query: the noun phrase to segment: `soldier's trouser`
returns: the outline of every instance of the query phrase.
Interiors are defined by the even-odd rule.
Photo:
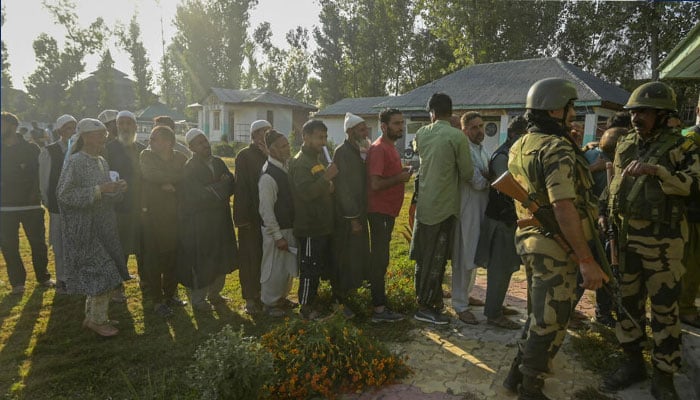
[[[620,289],[622,297],[622,303],[632,316],[639,322],[640,326],[644,328],[646,300],[648,296],[651,304],[651,329],[653,334],[654,344],[652,355],[652,362],[654,366],[662,371],[671,373],[679,370],[681,357],[680,348],[680,335],[681,331],[679,318],[678,301],[680,293],[680,274],[676,271],[682,271],[681,259],[666,258],[664,253],[653,257],[649,255],[645,256],[627,251],[624,269],[621,274]],[[622,312],[619,316],[619,322],[616,326],[616,337],[627,352],[641,351],[641,343],[645,340],[645,332],[636,328],[627,315]]]
[[[527,287],[530,298],[531,313],[528,317],[527,336],[522,346],[522,359],[520,370],[525,375],[536,377],[549,371],[551,361],[557,353],[566,335],[566,330],[576,297],[577,272],[578,266],[568,259],[558,260],[546,255],[532,254],[522,256],[526,271],[531,278],[531,284]]]
[[[700,223],[688,223],[689,235],[686,243],[683,264],[686,270],[685,274],[682,279],[682,288],[679,300],[679,309],[680,315],[697,315],[698,310],[695,306],[695,302],[700,284]]]

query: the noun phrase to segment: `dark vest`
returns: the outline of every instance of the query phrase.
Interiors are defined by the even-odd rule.
[[[489,192],[489,198],[485,214],[490,218],[512,226],[516,223],[517,219],[514,202],[512,198],[490,187]],[[504,143],[493,153],[489,162],[489,171],[493,171],[493,161],[498,156],[504,156],[508,158],[509,151],[512,144],[511,142]]]
[[[51,164],[48,187],[48,194],[47,192],[48,202],[47,207],[50,213],[61,213],[58,204],[56,191],[59,178],[62,170],[64,158],[65,155],[59,143],[60,142],[55,142],[46,147],[46,148],[50,156]]]
[[[268,162],[264,171],[263,174],[269,174],[275,181],[278,188],[277,199],[273,209],[280,229],[289,229],[293,228],[294,214],[294,204],[288,174],[278,167],[269,162]]]

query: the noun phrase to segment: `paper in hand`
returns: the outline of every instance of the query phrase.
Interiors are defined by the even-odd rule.
[[[109,177],[112,182],[117,182],[120,178],[119,172],[118,171],[110,170],[109,173]]]
[[[328,148],[325,146],[323,146],[323,152],[327,162],[330,164],[332,163],[332,159],[329,152]]]

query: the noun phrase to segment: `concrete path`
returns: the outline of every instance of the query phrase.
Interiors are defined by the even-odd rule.
[[[342,397],[348,400],[399,400],[516,399],[516,395],[510,393],[501,386],[515,354],[517,339],[520,332],[496,328],[487,324],[483,313],[483,307],[474,307],[473,312],[480,320],[480,325],[467,325],[456,319],[450,308],[453,318],[450,324],[442,327],[433,326],[416,321],[416,328],[409,332],[412,340],[392,345],[392,349],[400,354],[409,356],[408,363],[415,373],[399,384],[386,387],[378,391]],[[551,376],[546,379],[544,392],[553,399],[572,399],[575,392],[587,388],[596,388],[600,382],[600,377],[584,368],[577,359],[567,337],[564,345],[554,361]],[[700,384],[700,329],[690,330],[684,325],[684,358],[691,361],[689,367],[684,367],[684,372],[676,375],[676,386],[681,399],[688,400],[697,399],[692,386]],[[526,290],[523,271],[514,275],[505,303],[521,312],[515,319],[522,324],[525,320]],[[646,381],[609,397],[624,400],[654,400],[649,392],[650,381]],[[485,297],[485,272],[480,269],[473,295],[482,299]],[[595,314],[591,295],[587,292],[578,308],[591,317]],[[687,371],[691,371],[695,379],[688,379]]]

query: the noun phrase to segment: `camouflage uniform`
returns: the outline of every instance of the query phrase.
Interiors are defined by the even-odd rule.
[[[688,235],[684,198],[692,192],[697,193],[700,176],[700,161],[696,146],[691,140],[681,137],[677,131],[667,128],[656,128],[646,141],[635,131],[621,139],[617,146],[614,164],[615,176],[610,187],[609,207],[611,220],[617,226],[619,234],[621,280],[620,287],[623,304],[641,326],[642,330],[636,327],[627,315],[620,315],[615,334],[627,354],[641,353],[641,346],[645,340],[644,321],[646,297],[651,301],[651,328],[654,339],[652,359],[654,366],[662,372],[671,373],[677,371],[680,366],[680,326],[678,300],[681,290],[679,283],[684,271],[682,263],[685,242]],[[627,165],[635,160],[657,166],[656,176],[644,175],[637,177],[621,175]]]
[[[520,370],[525,376],[538,377],[549,371],[549,364],[558,351],[565,337],[567,327],[576,299],[577,276],[579,267],[553,238],[546,237],[538,227],[526,227],[516,230],[516,248],[524,263],[528,279],[528,290],[531,301],[531,312],[528,319],[527,337],[521,348],[521,358]],[[513,176],[528,192],[541,207],[550,207],[553,202],[567,199],[572,200],[582,220],[585,238],[588,242],[593,239],[592,229],[593,217],[597,211],[591,193],[593,182],[586,159],[567,138],[557,135],[531,131],[514,143],[509,153],[509,170]],[[519,218],[529,218],[532,214],[516,201],[516,210]]]

